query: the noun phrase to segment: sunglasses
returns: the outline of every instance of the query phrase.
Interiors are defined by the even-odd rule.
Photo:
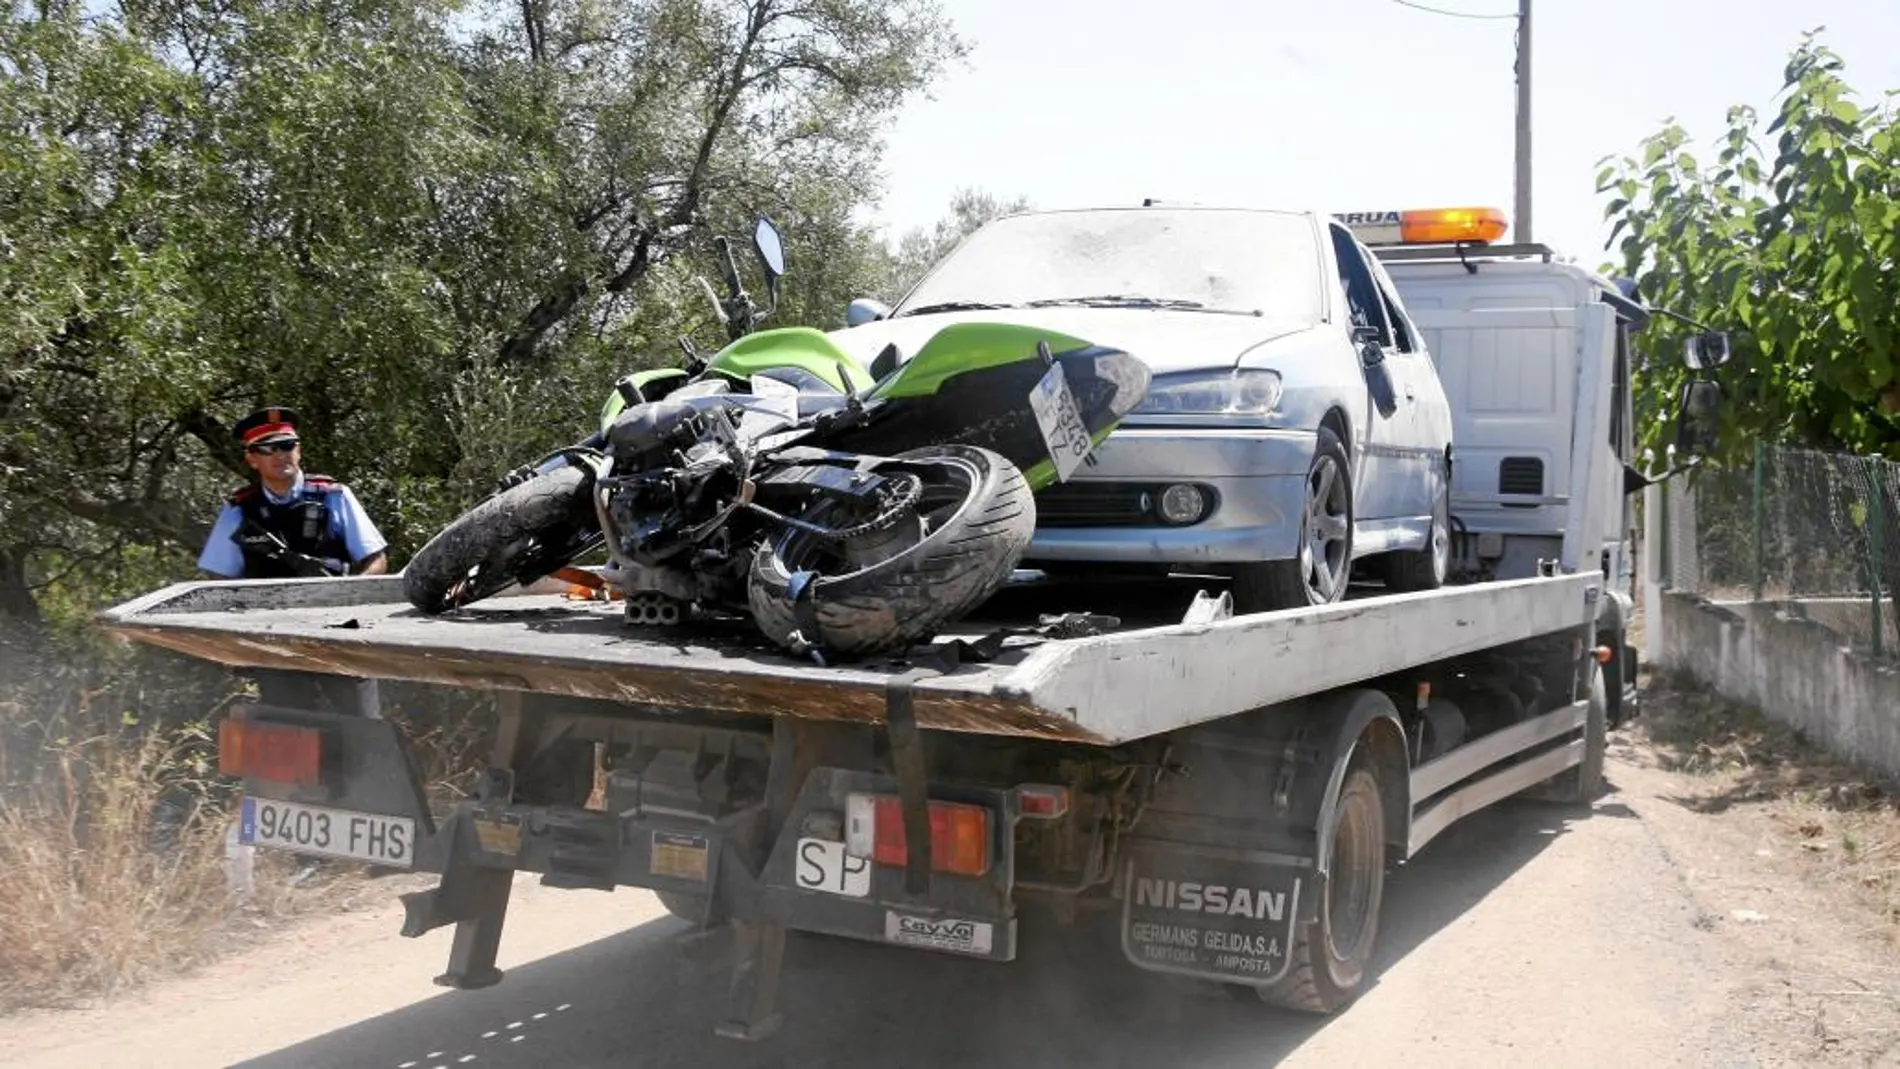
[[[297,449],[300,443],[296,440],[265,443],[249,447],[247,451],[253,454],[267,456],[279,453],[288,453]]]

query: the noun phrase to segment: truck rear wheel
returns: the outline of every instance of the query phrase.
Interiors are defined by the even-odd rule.
[[[677,891],[654,889],[653,892],[662,906],[669,914],[698,928],[711,927],[708,916],[708,900],[706,896]]]
[[[1276,1006],[1313,1013],[1332,1013],[1350,1003],[1362,991],[1376,941],[1385,875],[1385,818],[1379,783],[1369,761],[1356,756],[1341,785],[1331,824],[1332,844],[1325,895],[1315,920],[1301,927],[1296,935],[1286,976],[1269,987],[1256,989],[1261,1000]]]

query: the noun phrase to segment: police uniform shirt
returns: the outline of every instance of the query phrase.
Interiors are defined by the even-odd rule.
[[[324,495],[330,532],[343,542],[350,555],[350,563],[358,562],[386,548],[387,542],[349,487],[333,482]],[[242,578],[244,570],[243,553],[234,537],[242,521],[241,509],[228,500],[219,514],[197,564],[202,570],[228,578]],[[304,491],[304,479],[301,472],[289,493],[283,496],[276,495],[260,482],[255,487],[272,505],[285,505],[297,500]]]

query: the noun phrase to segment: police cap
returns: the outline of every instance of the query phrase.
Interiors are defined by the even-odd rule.
[[[247,448],[268,442],[289,441],[299,441],[299,436],[297,432],[298,416],[295,410],[286,407],[272,406],[257,409],[238,421],[233,428],[233,434],[240,444]]]

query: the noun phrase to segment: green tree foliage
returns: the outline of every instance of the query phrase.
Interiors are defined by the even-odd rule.
[[[771,216],[786,235],[791,270],[780,322],[835,322],[846,301],[878,284],[886,254],[851,214],[876,196],[880,126],[963,48],[931,0],[125,0],[115,7],[44,0],[0,6],[0,623],[79,618],[102,601],[189,576],[218,501],[242,473],[226,429],[249,406],[271,400],[303,411],[308,466],[349,479],[393,540],[398,564],[504,469],[580,433],[616,373],[673,356],[678,332],[718,343],[693,275],[713,275],[711,235],[748,235],[756,215]]]
[[[1891,94],[1878,104],[1861,104],[1843,78],[1841,59],[1815,39],[1818,31],[1805,35],[1788,62],[1778,113],[1758,136],[1756,111],[1743,105],[1732,108],[1712,162],[1698,161],[1682,128],[1673,122],[1643,143],[1639,155],[1607,161],[1596,181],[1622,262],[1609,270],[1634,278],[1646,301],[1734,333],[1734,361],[1722,374],[1727,397],[1721,451],[1730,457],[1762,438],[1900,457],[1900,113]],[[1665,433],[1685,374],[1679,355],[1687,326],[1661,318],[1644,335],[1647,363],[1638,376],[1644,428]]]

